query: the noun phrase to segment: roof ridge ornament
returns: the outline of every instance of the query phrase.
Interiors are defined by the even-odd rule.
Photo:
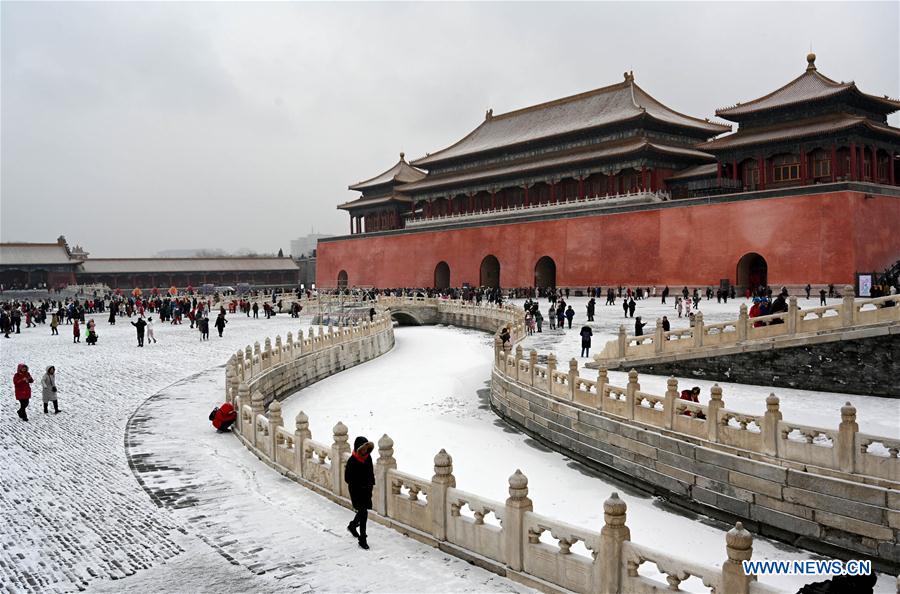
[[[405,162],[405,154],[402,150],[399,154],[401,163],[402,162]]]
[[[628,71],[623,73],[624,79],[627,82],[633,82],[634,78],[633,71]]]
[[[815,53],[811,52],[807,55],[807,60],[808,64],[806,70],[807,72],[816,71],[817,69],[815,65],[816,55]]]
[[[492,119],[493,117],[493,110],[494,109],[490,108],[486,110],[485,116],[485,120],[488,121]]]

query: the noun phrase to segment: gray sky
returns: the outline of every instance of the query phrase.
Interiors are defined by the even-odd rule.
[[[349,216],[334,206],[356,196],[345,187],[392,166],[402,149],[411,159],[453,143],[480,123],[488,106],[498,113],[621,81],[624,70],[633,70],[638,84],[672,108],[699,117],[713,117],[715,109],[766,94],[803,72],[811,42],[820,72],[839,80],[855,80],[866,93],[900,95],[899,3],[507,3],[497,4],[117,3],[63,4],[2,2],[0,100],[0,235],[3,241],[53,241],[61,233],[96,256],[141,256],[167,248],[214,247],[288,251],[289,240],[310,231],[347,233]]]

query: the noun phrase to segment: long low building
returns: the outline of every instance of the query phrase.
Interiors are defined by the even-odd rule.
[[[0,243],[0,284],[6,289],[44,287],[54,288],[74,284],[104,284],[113,289],[144,289],[193,286],[197,288],[204,284],[227,285],[245,283],[255,286],[276,286],[295,287],[299,281],[299,267],[293,259],[288,257],[224,257],[202,258],[89,258],[84,251],[70,249],[63,236],[55,243]]]
[[[717,285],[725,281],[742,289],[761,285],[852,284],[856,273],[882,271],[900,258],[900,166],[900,129],[888,125],[887,115],[900,110],[900,100],[863,92],[855,83],[834,81],[818,71],[815,54],[809,54],[804,72],[783,86],[759,98],[716,111],[717,116],[740,126],[684,115],[664,105],[639,86],[630,72],[617,84],[501,114],[489,110],[477,128],[452,145],[408,162],[402,153],[400,161],[381,174],[348,187],[362,195],[337,207],[350,213],[349,235],[318,240],[317,286],[481,286]]]

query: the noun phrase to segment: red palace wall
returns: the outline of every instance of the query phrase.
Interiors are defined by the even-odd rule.
[[[855,272],[881,270],[900,258],[900,198],[847,191],[812,195],[727,202],[573,218],[369,237],[365,235],[318,243],[317,286],[336,287],[339,271],[347,271],[349,286],[404,287],[433,287],[435,265],[444,260],[450,267],[450,286],[479,285],[481,259],[492,253],[501,264],[500,283],[503,287],[532,286],[537,259],[548,255],[556,262],[556,286],[651,285],[715,285],[725,277],[736,283],[737,262],[745,254],[755,252],[766,258],[769,285],[853,284]]]

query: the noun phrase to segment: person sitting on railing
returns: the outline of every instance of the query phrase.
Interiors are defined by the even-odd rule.
[[[697,386],[695,386],[690,389],[681,390],[680,399],[695,403],[699,403],[699,396],[701,389]],[[685,409],[683,413],[685,416],[694,417],[700,419],[705,419],[706,417],[702,411],[693,411],[690,409]]]
[[[511,334],[508,327],[503,327],[499,335],[501,339],[504,349],[509,342]]]
[[[217,431],[221,433],[230,431],[230,428],[237,418],[237,414],[232,404],[226,402],[219,407],[214,408],[209,417]]]

